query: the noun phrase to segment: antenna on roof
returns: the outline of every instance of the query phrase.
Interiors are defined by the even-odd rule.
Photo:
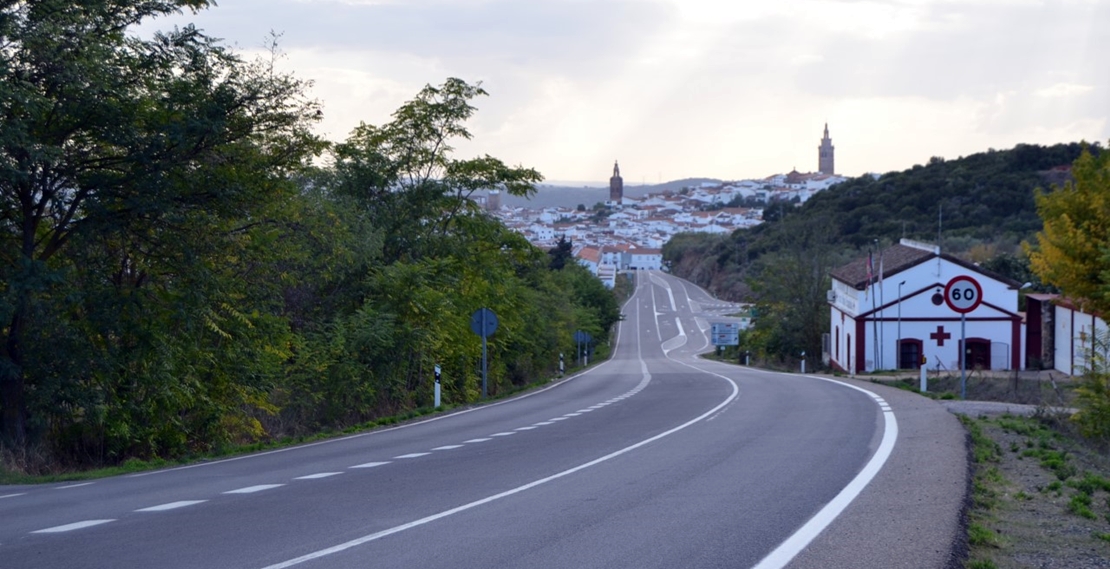
[[[938,232],[937,243],[938,247],[942,246],[942,228],[943,212],[943,208],[942,204],[938,204]]]

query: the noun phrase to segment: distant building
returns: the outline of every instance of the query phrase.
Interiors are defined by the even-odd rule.
[[[828,127],[826,122],[824,130],[824,134],[819,147],[819,172],[830,175],[835,175],[834,164],[834,147],[831,142],[829,135]]]
[[[615,160],[613,174],[610,180],[610,197],[609,201],[614,205],[621,205],[623,198],[623,180],[620,174],[617,162]]]
[[[487,194],[485,205],[485,209],[488,211],[498,211],[501,207],[501,194],[500,190],[490,190]]]

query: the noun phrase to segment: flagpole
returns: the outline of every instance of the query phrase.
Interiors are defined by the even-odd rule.
[[[873,366],[871,371],[877,370],[879,348],[878,350],[878,322],[874,312],[876,308],[874,291],[871,290],[874,278],[873,250],[869,248],[868,265],[868,285],[867,285],[872,306],[872,312],[873,333],[872,337],[873,351]]]
[[[879,362],[879,369],[885,369],[885,318],[883,318],[885,314],[885,303],[883,282],[884,276],[883,251],[880,249],[879,277],[880,317],[881,321],[879,341],[880,345]]]

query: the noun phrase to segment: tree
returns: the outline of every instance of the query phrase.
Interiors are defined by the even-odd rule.
[[[393,120],[380,127],[363,123],[356,127],[348,139],[335,147],[333,154],[334,188],[337,193],[354,197],[383,231],[385,260],[417,257],[427,252],[420,245],[429,246],[439,237],[450,235],[460,215],[476,213],[478,207],[469,197],[478,190],[501,189],[514,196],[531,196],[542,177],[535,169],[509,166],[491,155],[463,160],[452,158],[452,140],[472,138],[464,123],[476,112],[470,100],[488,94],[478,84],[471,85],[460,79],[450,78],[440,87],[425,86],[414,99],[402,105],[393,115]]]
[[[550,258],[549,264],[549,268],[553,270],[561,270],[569,262],[573,263],[573,250],[572,243],[568,240],[565,235],[560,235],[560,239],[556,246],[549,250],[548,254]]]
[[[1085,309],[1102,314],[1110,314],[1110,152],[1103,151],[1095,154],[1086,148],[1072,167],[1073,180],[1050,192],[1038,191],[1036,195],[1037,211],[1043,221],[1043,230],[1037,234],[1037,247],[1027,247],[1032,269],[1043,282],[1055,286]]]
[[[129,28],[150,17],[209,6],[208,0],[45,0],[37,2],[6,2],[0,10],[0,175],[0,283],[0,408],[0,437],[22,445],[27,439],[29,413],[27,394],[42,378],[31,369],[40,364],[25,357],[33,341],[50,341],[45,318],[54,313],[58,324],[87,317],[81,310],[62,317],[59,307],[67,280],[77,266],[67,254],[79,243],[114,258],[118,285],[141,291],[157,279],[165,286],[183,285],[188,270],[220,264],[202,243],[241,238],[258,222],[258,197],[274,193],[319,145],[308,129],[318,113],[315,103],[304,98],[305,83],[275,72],[271,63],[248,64],[190,26],[143,41],[126,35]],[[214,331],[222,318],[236,319],[233,298],[217,298],[219,285],[189,297],[176,288],[176,299],[195,302],[190,313]],[[242,223],[237,228],[227,224],[232,218]]]

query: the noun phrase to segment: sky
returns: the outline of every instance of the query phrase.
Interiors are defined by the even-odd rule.
[[[626,185],[699,177],[738,181],[791,171],[817,171],[817,149],[826,122],[835,148],[837,174],[853,176],[907,169],[937,156],[949,159],[1013,145],[1110,140],[1110,0],[217,0],[218,5],[202,12],[152,20],[139,33],[192,23],[249,59],[263,54],[270,32],[280,34],[281,69],[313,83],[310,94],[324,106],[318,133],[332,141],[343,141],[360,122],[379,125],[422,88],[455,77],[480,85],[490,94],[472,102],[479,109],[467,125],[474,139],[455,143],[457,159],[490,154],[509,164],[537,168],[549,183],[606,183],[617,160]]]

